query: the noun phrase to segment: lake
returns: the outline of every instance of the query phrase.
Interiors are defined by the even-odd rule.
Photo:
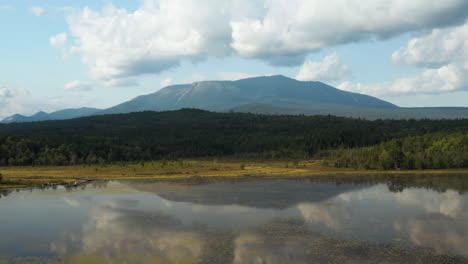
[[[75,188],[56,187],[58,188],[0,191],[0,263],[187,263],[381,263],[468,263],[468,175],[414,175],[410,176],[375,176],[295,178],[278,179],[258,177],[230,180],[204,179],[140,182],[95,182]]]

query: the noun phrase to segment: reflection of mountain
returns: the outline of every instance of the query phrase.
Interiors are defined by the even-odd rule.
[[[152,183],[154,184],[132,184],[131,187],[141,191],[154,193],[163,198],[171,201],[182,202],[188,202],[206,205],[236,205],[260,208],[287,208],[303,202],[321,202],[345,192],[361,189],[369,185],[340,184],[340,185],[331,182],[311,183],[306,180],[271,180],[267,181],[259,180],[258,181],[236,182],[216,182],[208,184],[194,185]]]

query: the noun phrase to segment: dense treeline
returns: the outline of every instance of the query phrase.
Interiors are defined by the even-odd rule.
[[[335,167],[347,167],[369,169],[380,169],[384,170],[393,169],[434,169],[457,168],[468,167],[468,133],[464,132],[450,134],[440,133],[421,136],[412,136],[400,139],[395,139],[371,147],[354,149],[345,149],[333,151],[336,160]]]
[[[270,158],[307,158],[329,149],[365,147],[400,138],[424,135],[428,133],[468,132],[468,120],[381,120],[371,121],[330,116],[277,116],[231,113],[216,113],[191,109],[184,110],[163,112],[146,112],[116,115],[97,116],[68,120],[0,125],[0,165],[67,165],[104,163],[122,161],[134,161],[213,156],[234,156]]]

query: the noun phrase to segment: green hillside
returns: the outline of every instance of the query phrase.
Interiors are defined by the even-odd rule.
[[[0,165],[65,165],[103,163],[122,161],[138,161],[194,157],[214,157],[229,156],[267,158],[310,158],[331,149],[363,147],[379,144],[393,139],[424,135],[430,133],[450,134],[455,132],[464,133],[468,132],[468,119],[452,120],[381,120],[371,121],[331,116],[282,116],[230,113],[217,113],[192,109],[163,112],[145,112],[126,114],[94,116],[69,120],[11,124],[0,124]]]
[[[354,149],[345,149],[334,151],[332,155],[336,160],[335,165],[338,167],[350,167],[358,169],[381,169],[385,170],[394,169],[435,169],[458,168],[468,167],[468,132],[449,133],[438,133],[421,136],[411,136],[400,139],[395,139],[371,147]]]

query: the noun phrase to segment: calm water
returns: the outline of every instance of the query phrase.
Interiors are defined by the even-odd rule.
[[[432,178],[425,175],[424,179],[399,180],[355,178],[343,180],[296,179],[270,180],[265,179],[200,182],[122,182],[96,183],[74,189],[25,190],[0,193],[0,263],[259,263],[468,263],[468,195],[464,194],[468,184],[468,176],[447,176]]]

